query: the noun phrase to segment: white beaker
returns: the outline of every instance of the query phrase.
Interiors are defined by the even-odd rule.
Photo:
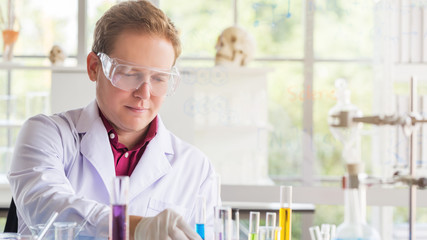
[[[77,226],[76,222],[57,222],[53,223],[55,231],[55,240],[73,240],[74,238],[75,232],[77,228]]]

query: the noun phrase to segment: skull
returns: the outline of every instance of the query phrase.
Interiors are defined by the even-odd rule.
[[[216,45],[216,49],[217,51],[215,59],[215,65],[224,65],[245,66],[253,57],[255,50],[256,45],[253,37],[246,31],[242,28],[237,26],[233,26],[225,29],[218,38]]]
[[[53,65],[59,65],[63,64],[64,61],[66,57],[64,51],[58,45],[54,45],[51,50],[49,55],[49,59]]]

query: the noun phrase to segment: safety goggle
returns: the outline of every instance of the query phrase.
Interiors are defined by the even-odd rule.
[[[149,85],[151,94],[155,96],[169,96],[173,94],[179,82],[180,78],[178,70],[175,66],[171,69],[167,70],[137,65],[117,58],[110,58],[106,53],[99,53],[97,54],[102,64],[103,72],[107,79],[109,79],[113,86],[126,91],[133,91],[138,89],[145,83]]]

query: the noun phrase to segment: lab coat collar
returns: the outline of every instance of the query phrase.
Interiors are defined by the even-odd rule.
[[[79,133],[84,135],[81,142],[81,152],[91,163],[95,167],[102,179],[106,188],[110,191],[112,180],[115,176],[114,159],[110,146],[109,140],[105,128],[99,115],[97,103],[94,101],[84,108],[76,125],[76,128]],[[147,188],[166,174],[172,168],[169,160],[174,155],[172,143],[171,134],[167,129],[158,115],[158,130],[156,135],[149,143],[146,148],[144,153],[138,163],[130,177],[130,190],[129,188],[130,201]]]
[[[130,178],[130,202],[134,198],[145,189],[147,188],[166,174],[167,174],[172,167],[169,161],[171,155],[173,155],[173,150],[171,138],[170,133],[165,127],[160,117],[158,115],[158,131],[156,135],[149,143],[146,148],[144,153],[139,161]]]
[[[101,121],[100,123],[102,124],[102,120],[101,119],[99,115],[99,111],[98,106],[96,100],[93,100],[90,104],[85,107],[82,112],[76,125],[76,130],[77,128],[78,133],[85,133],[89,131],[92,127],[92,125],[97,123],[95,122],[97,122]]]
[[[107,133],[98,112],[98,107],[95,100],[84,108],[81,113],[76,125],[76,129],[79,134],[83,134],[81,141],[81,153],[94,167],[100,176],[109,193],[112,186],[112,181],[115,176],[114,159],[111,149]]]

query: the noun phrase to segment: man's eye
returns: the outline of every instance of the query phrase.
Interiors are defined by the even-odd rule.
[[[169,77],[168,75],[156,75],[152,77],[152,79],[158,82],[164,82],[168,81]]]
[[[126,77],[138,77],[142,74],[138,73],[128,73],[124,74]]]

